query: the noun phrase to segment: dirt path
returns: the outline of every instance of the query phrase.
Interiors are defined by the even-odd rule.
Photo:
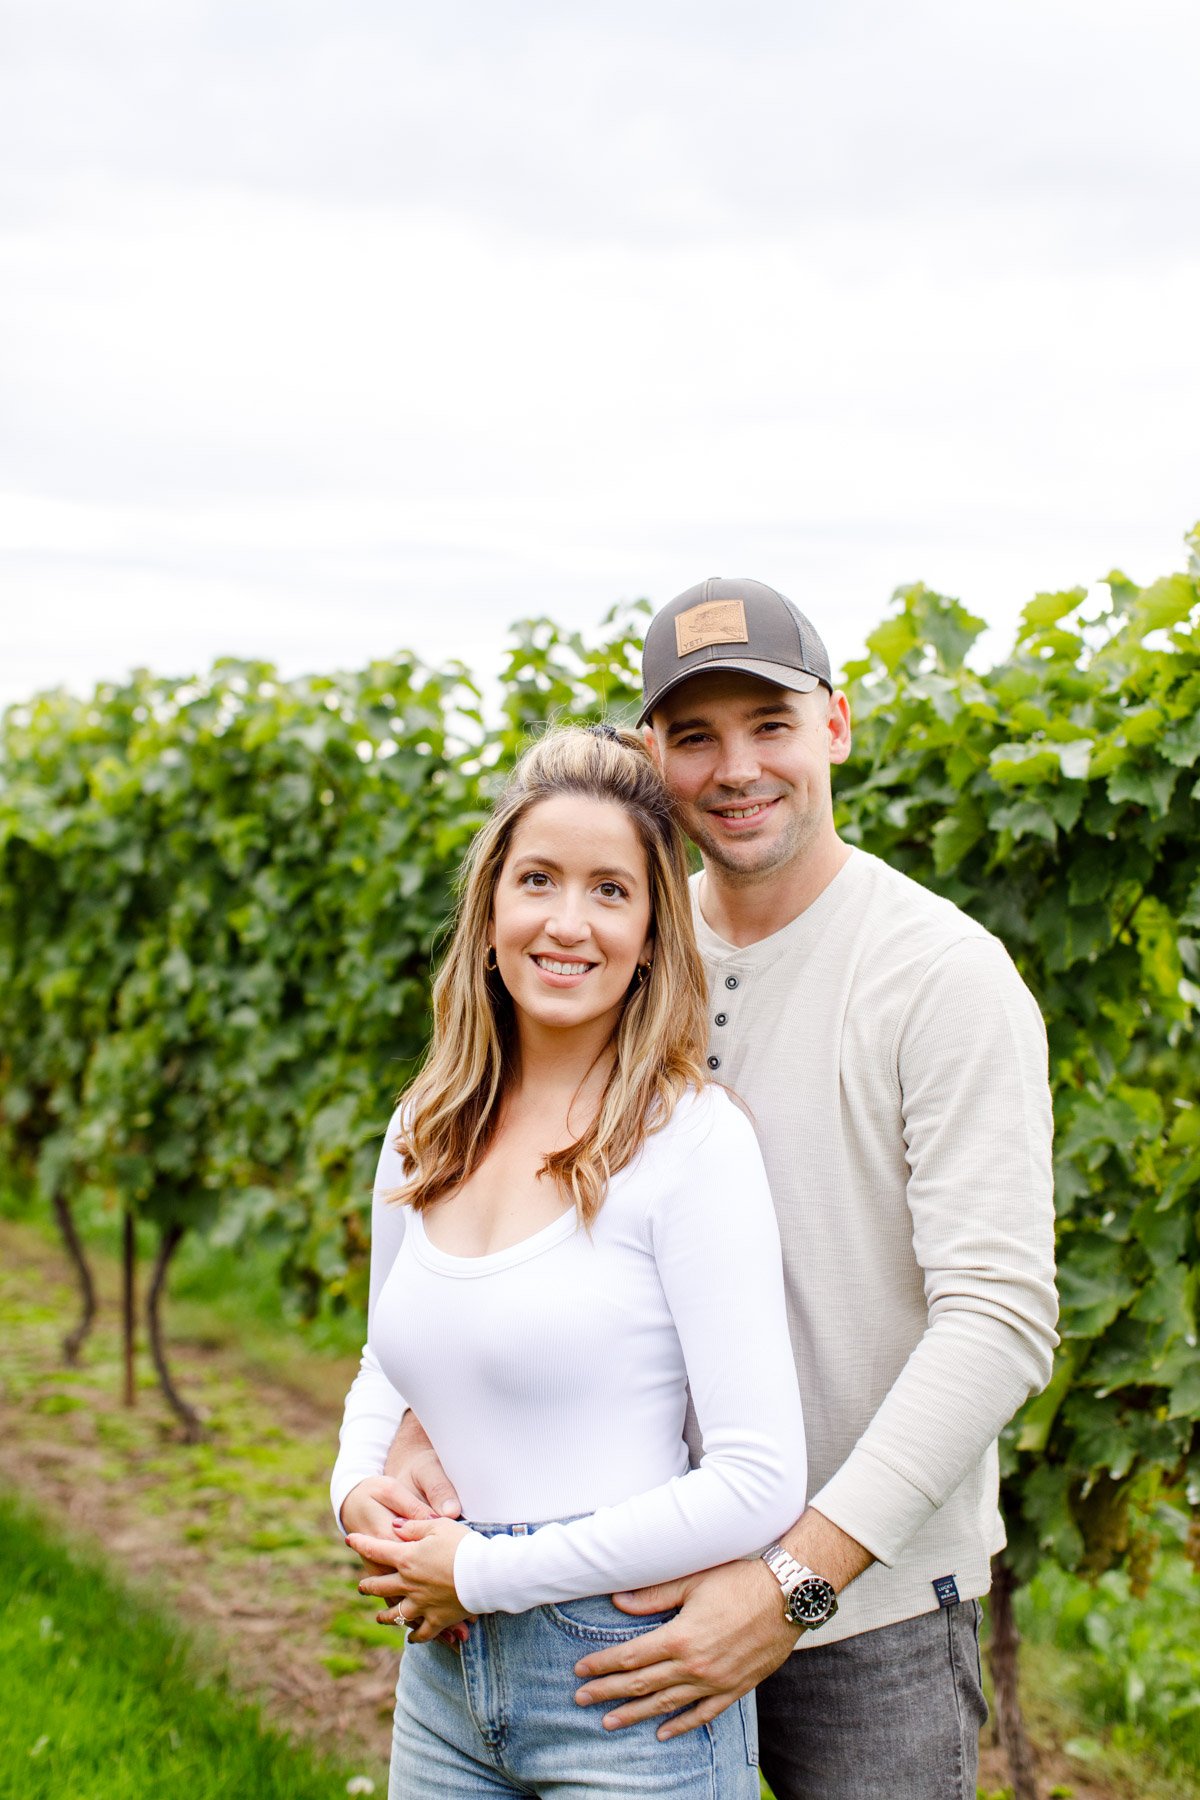
[[[328,1747],[377,1779],[386,1757],[397,1656],[396,1633],[374,1625],[372,1612],[355,1591],[354,1559],[337,1541],[325,1496],[341,1406],[330,1395],[343,1392],[352,1370],[330,1382],[328,1365],[297,1355],[286,1383],[247,1368],[233,1349],[175,1339],[171,1349],[179,1382],[207,1419],[212,1437],[202,1446],[185,1446],[147,1370],[134,1409],[122,1407],[117,1297],[112,1269],[99,1265],[102,1311],[78,1371],[63,1365],[59,1338],[75,1307],[66,1259],[35,1230],[0,1220],[0,1482],[23,1493],[45,1518],[61,1522],[69,1534],[97,1541],[126,1576],[165,1597],[227,1662],[240,1689],[261,1699],[272,1718]]]

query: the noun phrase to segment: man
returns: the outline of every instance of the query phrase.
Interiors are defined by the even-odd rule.
[[[664,1713],[663,1738],[700,1726],[757,1684],[763,1768],[779,1800],[973,1799],[983,1700],[978,1674],[978,1603],[1004,1535],[997,1510],[996,1435],[1025,1398],[1048,1380],[1055,1337],[1049,1105],[1044,1031],[1036,1007],[1000,944],[954,907],[839,839],[833,824],[831,770],[850,754],[850,715],[817,632],[789,600],[759,582],[712,579],[683,593],[652,620],[643,655],[647,738],[704,861],[693,888],[697,928],[711,989],[709,1068],[748,1103],[762,1144],[781,1226],[795,1357],[805,1408],[812,1497],[780,1544],[754,1558],[617,1600],[630,1614],[682,1608],[670,1623],[579,1663],[581,1704],[604,1704],[610,1729]],[[410,1414],[373,1502],[458,1510],[437,1460]]]

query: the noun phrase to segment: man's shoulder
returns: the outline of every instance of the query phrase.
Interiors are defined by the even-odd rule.
[[[916,942],[934,954],[964,941],[990,942],[999,946],[999,940],[961,907],[871,853],[855,849],[853,863],[861,910],[879,944]]]
[[[1025,986],[1003,942],[956,904],[867,852],[855,851],[857,906],[843,949],[850,992],[880,1013],[899,1018],[919,995],[958,989],[989,993],[998,985],[1001,990]]]

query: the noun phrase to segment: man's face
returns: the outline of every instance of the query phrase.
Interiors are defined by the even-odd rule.
[[[804,695],[738,672],[717,671],[696,676],[668,695],[654,711],[648,731],[652,752],[681,807],[685,827],[704,855],[732,878],[755,882],[791,864],[823,834],[833,832],[830,765],[844,761],[850,749],[849,710],[844,696],[819,687]]]

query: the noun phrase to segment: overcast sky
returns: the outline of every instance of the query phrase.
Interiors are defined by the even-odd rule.
[[[533,611],[588,629],[613,601],[646,593],[658,604],[707,574],[754,575],[789,592],[825,631],[836,664],[856,652],[898,583],[920,578],[959,595],[996,625],[1000,650],[1034,590],[1097,580],[1116,563],[1143,580],[1181,565],[1181,536],[1200,514],[1200,130],[1197,126],[1200,9],[1193,0],[930,0],[712,4],[361,0],[0,0],[0,703],[59,682],[80,688],[139,663],[185,674],[224,654],[266,655],[289,672],[353,665],[403,646],[495,670],[506,624]]]

